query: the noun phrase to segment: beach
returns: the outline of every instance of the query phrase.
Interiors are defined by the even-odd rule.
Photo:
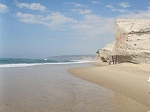
[[[91,66],[91,64],[86,64],[83,63],[79,64],[56,64],[44,65],[34,66],[20,67],[16,67],[0,68],[0,112],[105,112],[112,112],[115,110],[113,105],[115,100],[113,98],[115,93],[102,87],[96,84],[91,83],[75,77],[69,73],[68,74],[68,69],[76,67],[80,67]]]
[[[149,83],[147,82],[149,75],[149,71],[144,71],[140,70],[135,67],[133,76],[131,76],[131,68],[124,65],[114,65],[108,66],[107,63],[101,63],[97,62],[93,64],[89,63],[71,64],[57,64],[43,65],[23,67],[16,67],[0,68],[0,112],[142,112],[146,112],[149,108],[149,103],[148,105],[149,97],[148,93],[149,91]],[[134,82],[133,77],[137,78]],[[128,68],[126,69],[122,68],[122,66]],[[140,73],[143,73],[142,77]],[[120,74],[119,77],[116,75]],[[139,82],[138,86],[136,84]],[[123,74],[126,73],[126,75]]]
[[[108,89],[108,90],[112,91],[116,94],[122,95],[125,98],[123,99],[118,98],[120,97],[116,97],[118,102],[122,103],[124,102],[125,110],[120,110],[120,112],[125,111],[141,112],[143,111],[144,112],[150,109],[149,98],[150,100],[150,95],[148,94],[150,90],[150,83],[148,83],[148,79],[150,75],[150,65],[143,64],[139,64],[125,63],[113,65],[108,65],[108,63],[98,62],[92,63],[95,66],[91,67],[79,67],[70,69],[69,72],[75,76],[82,79],[99,85],[103,87]],[[118,106],[118,109],[122,109]]]

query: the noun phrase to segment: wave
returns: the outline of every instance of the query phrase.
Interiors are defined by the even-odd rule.
[[[48,58],[42,59],[27,59],[11,58],[0,58],[0,68],[13,67],[21,67],[36,66],[43,65],[56,64],[54,65],[59,64],[71,64],[82,63],[86,63],[94,61],[94,55],[93,57],[90,55],[65,55],[61,56],[52,56]]]
[[[35,66],[48,65],[58,65],[71,64],[75,64],[88,63],[92,62],[94,61],[84,60],[72,60],[72,62],[66,62],[52,63],[29,63],[31,64],[26,63],[12,64],[2,64],[1,63],[0,68],[11,68],[14,67],[12,68],[17,67],[28,67]]]

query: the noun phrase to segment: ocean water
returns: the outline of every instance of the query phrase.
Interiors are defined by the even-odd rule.
[[[80,63],[84,63],[91,62],[95,60],[95,55],[62,55],[60,56],[51,56],[47,58],[43,59],[29,59],[13,58],[0,58],[0,68],[5,67],[19,67],[34,66],[40,65],[53,64],[67,64]]]

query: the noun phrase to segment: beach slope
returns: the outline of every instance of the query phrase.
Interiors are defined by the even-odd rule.
[[[129,98],[137,102],[146,107],[149,107],[149,99],[150,97],[148,93],[150,89],[150,83],[148,83],[148,79],[150,75],[150,65],[135,64],[129,63],[125,63],[114,65],[107,65],[106,67],[106,64],[102,62],[94,62],[96,63],[92,63],[96,66],[88,67],[83,67],[73,68],[69,69],[69,72],[75,76],[82,79],[95,83],[117,93]]]

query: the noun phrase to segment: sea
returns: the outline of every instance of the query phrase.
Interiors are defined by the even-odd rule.
[[[47,58],[41,59],[31,59],[15,58],[0,58],[0,68],[9,67],[20,67],[35,66],[41,65],[56,64],[69,64],[82,63],[86,63],[90,62],[95,61],[95,55],[61,55],[59,56],[51,56]]]

